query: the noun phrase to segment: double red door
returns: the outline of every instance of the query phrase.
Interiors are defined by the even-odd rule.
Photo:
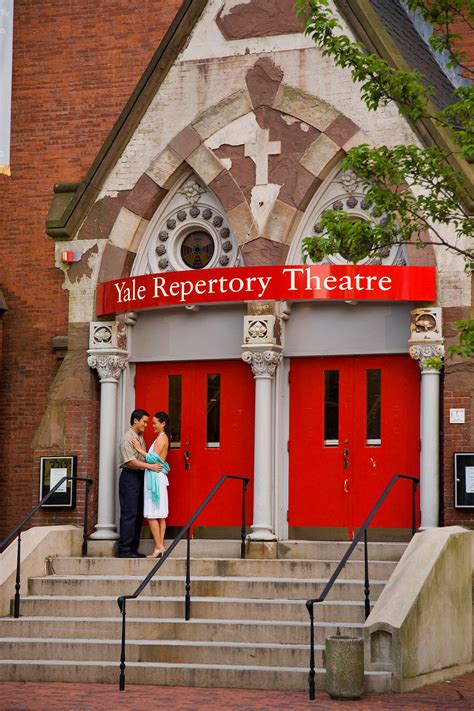
[[[349,534],[363,522],[385,487],[395,473],[419,476],[419,370],[416,363],[407,355],[390,356],[365,356],[292,359],[290,368],[289,525],[300,527],[347,528]],[[395,487],[374,520],[373,527],[386,528],[407,528],[411,526],[411,484],[401,480]]]
[[[199,361],[170,363],[141,363],[136,365],[136,406],[146,409],[151,415],[160,410],[169,412],[172,436],[168,460],[171,468],[169,476],[169,525],[183,526],[223,474],[245,476],[251,479],[247,495],[247,524],[251,523],[253,501],[254,382],[250,368],[241,361]],[[218,526],[239,526],[241,522],[241,482],[227,481],[201,515],[195,525]],[[149,446],[153,438],[151,421],[144,436]]]

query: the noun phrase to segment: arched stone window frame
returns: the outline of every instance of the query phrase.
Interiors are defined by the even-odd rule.
[[[299,264],[303,262],[302,250],[303,238],[322,233],[322,229],[318,232],[320,219],[323,213],[330,209],[342,210],[355,219],[380,221],[384,218],[374,218],[367,203],[361,183],[355,174],[350,172],[344,172],[339,164],[326,178],[318,191],[313,197],[306,210],[291,245],[287,260],[287,264]],[[394,245],[379,257],[366,257],[357,263],[363,265],[408,265],[404,245]],[[325,257],[320,263],[339,265],[350,264],[341,254],[333,254]],[[308,264],[313,262],[307,260]]]
[[[144,234],[132,269],[131,276],[153,273],[160,273],[190,269],[182,257],[181,248],[186,237],[194,231],[205,231],[214,242],[214,250],[210,260],[202,269],[233,267],[244,265],[239,246],[231,229],[222,205],[215,195],[194,172],[189,171],[180,178],[165,198],[152,218]]]

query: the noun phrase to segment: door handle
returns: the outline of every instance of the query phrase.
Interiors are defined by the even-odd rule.
[[[349,467],[349,451],[346,447],[343,451],[344,460],[343,461],[343,467],[346,471]]]
[[[190,468],[190,452],[189,450],[185,450],[184,455],[184,465],[186,470],[189,470]]]
[[[349,479],[346,478],[344,481],[344,492],[347,493],[348,493],[348,489]]]

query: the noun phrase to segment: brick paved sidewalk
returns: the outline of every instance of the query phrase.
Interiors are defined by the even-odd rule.
[[[424,711],[474,710],[474,674],[469,674],[451,681],[435,684],[404,695],[392,694],[349,702],[332,701],[325,693],[318,693],[316,702],[309,702],[305,694],[293,692],[187,688],[177,687],[129,686],[125,692],[118,692],[116,687],[95,684],[12,682],[0,682],[0,711],[113,711],[123,709],[138,711],[150,711],[157,709],[180,711],[262,711],[312,709],[319,711],[328,709],[351,708],[358,711],[397,709]]]

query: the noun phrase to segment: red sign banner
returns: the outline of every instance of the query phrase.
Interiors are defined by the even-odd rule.
[[[167,306],[208,303],[268,300],[411,301],[434,301],[436,296],[435,267],[328,265],[284,265],[276,266],[245,267],[162,273],[124,278],[97,285],[97,316]]]

